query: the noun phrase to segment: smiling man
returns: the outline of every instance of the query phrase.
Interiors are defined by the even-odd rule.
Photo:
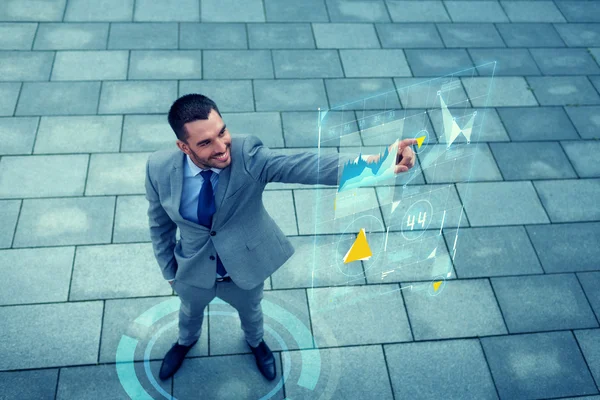
[[[347,161],[336,155],[319,156],[313,153],[283,155],[268,148],[255,136],[231,136],[215,103],[204,95],[188,94],[176,100],[169,111],[168,120],[177,137],[178,150],[155,151],[149,158],[146,167],[146,198],[149,202],[148,217],[154,253],[164,278],[170,283],[180,299],[178,340],[165,355],[159,374],[160,379],[167,379],[177,371],[188,352],[200,337],[205,307],[217,296],[237,309],[245,337],[261,373],[270,381],[277,376],[273,354],[263,339],[263,317],[261,305],[265,280],[294,254],[294,248],[263,206],[262,193],[268,182],[338,185],[338,168]],[[410,146],[417,143],[414,139],[404,139],[397,148],[401,161],[395,167],[395,173],[405,172],[414,166],[414,154]],[[177,227],[180,231],[180,240],[176,241]],[[376,157],[370,157],[368,161],[376,161]]]

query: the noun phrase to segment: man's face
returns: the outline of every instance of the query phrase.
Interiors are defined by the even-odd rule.
[[[231,141],[231,137],[222,119],[214,109],[210,112],[208,120],[198,120],[184,124],[184,127],[188,134],[187,143],[179,140],[177,140],[178,147],[191,158],[194,163],[199,167],[204,169],[213,168],[223,169],[231,164],[231,155],[230,151]]]

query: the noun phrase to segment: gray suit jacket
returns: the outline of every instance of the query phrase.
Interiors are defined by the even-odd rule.
[[[252,289],[261,283],[288,260],[294,252],[293,246],[265,209],[262,202],[262,192],[268,182],[338,185],[338,168],[348,160],[335,154],[318,156],[314,153],[304,153],[286,156],[265,147],[256,136],[232,136],[231,151],[231,164],[219,173],[219,181],[215,195],[216,209],[210,229],[185,219],[179,213],[183,183],[184,153],[178,149],[158,151],[150,155],[146,167],[146,198],[149,202],[148,215],[152,243],[155,256],[165,279],[175,279],[200,288],[210,288],[214,286],[216,277],[216,255],[217,252],[234,283],[243,289]],[[176,228],[180,228],[180,240],[176,241]]]

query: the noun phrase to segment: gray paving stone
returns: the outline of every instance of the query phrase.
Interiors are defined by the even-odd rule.
[[[435,185],[412,185],[406,188],[396,186],[394,193],[389,193],[389,189],[380,186],[376,188],[379,199],[388,199],[393,195],[393,201],[402,200],[393,213],[391,210],[392,201],[387,201],[379,200],[382,204],[382,211],[385,223],[389,227],[391,232],[396,231],[409,231],[405,217],[416,211],[425,210],[422,206],[423,202],[428,202],[431,206],[431,214],[428,225],[425,229],[440,229],[444,220],[443,227],[448,228],[461,226],[468,226],[468,221],[465,215],[460,216],[462,210],[460,201],[457,195],[454,185],[440,184]],[[416,224],[416,229],[424,229]],[[418,203],[419,205],[411,207]]]
[[[365,1],[361,0],[355,1],[357,0],[325,0],[327,5],[328,12],[332,22],[389,22],[390,20],[383,0],[371,0]]]
[[[43,368],[66,365],[75,365],[96,363],[97,359],[100,335],[103,305],[101,301],[93,302],[61,303],[38,305],[31,305],[0,307],[0,320],[3,334],[0,338],[0,370]],[[57,332],[70,332],[66,335],[57,334]]]
[[[0,23],[0,50],[31,50],[33,41],[37,28],[37,24],[33,23]]]
[[[144,183],[146,170],[145,168],[149,153],[104,153],[91,155],[88,177],[85,196],[115,194],[141,194],[145,193]]]
[[[477,68],[480,75],[492,75],[497,76],[508,75],[512,76],[519,75],[540,75],[540,72],[534,60],[526,49],[473,49],[469,51],[475,65],[482,65]],[[495,60],[496,64],[490,64],[494,62]]]
[[[340,243],[346,244],[342,236],[336,235],[326,235],[321,236],[301,236],[289,238],[296,250],[294,255],[279,269],[272,275],[273,289],[306,288],[328,286],[336,286],[360,284],[366,284],[361,263],[351,263],[340,265],[336,262],[332,262],[328,260],[341,260],[347,251],[346,247],[341,247]]]
[[[437,96],[437,92],[443,90],[445,94],[444,98],[448,107],[470,108],[470,104],[463,87],[458,79],[453,77],[429,79],[419,78],[395,78],[394,81],[404,109],[420,108],[429,109],[441,109],[441,103]],[[473,113],[471,109],[465,112]]]
[[[600,343],[600,332],[599,328],[594,330],[588,330],[574,331],[574,333],[580,346],[584,356],[596,382],[600,381],[600,348],[597,343]]]
[[[275,71],[276,78],[326,78],[343,77],[344,75],[337,51],[331,50],[276,50],[272,52]]]
[[[188,23],[184,22],[180,24],[180,34],[179,45],[181,49],[246,49],[248,45],[245,24],[237,23]]]
[[[117,197],[114,229],[113,238],[113,243],[142,242],[147,242],[151,241],[149,233],[148,219],[147,215],[148,203],[144,195],[139,196],[121,196]]]
[[[577,274],[579,280],[586,294],[588,300],[597,317],[600,317],[600,292],[598,292],[597,288],[600,283],[600,272],[584,272]]]
[[[190,93],[200,93],[212,99],[217,105],[221,113],[226,112],[237,112],[254,111],[254,101],[252,84],[251,80],[201,80],[189,81],[180,81],[179,88],[179,96]]]
[[[529,107],[525,108],[499,108],[498,112],[512,141],[539,141],[570,139],[579,139],[577,133],[563,109],[558,107]]]
[[[282,190],[278,191],[272,191],[264,192],[262,198],[264,206],[267,211],[286,235],[298,235],[298,227],[296,221],[296,213],[294,207],[294,202],[291,190]]]
[[[548,75],[588,75],[600,73],[600,69],[594,60],[585,49],[558,49],[531,49],[530,51],[533,57],[539,66],[543,74]]]
[[[546,22],[550,23],[555,22],[567,22],[553,1],[501,1],[502,7],[512,22]]]
[[[189,21],[200,22],[200,2],[193,0],[135,0],[134,21],[151,21],[155,22],[162,21],[171,21],[175,22],[182,21]]]
[[[98,114],[125,114],[148,113],[167,113],[172,103],[177,97],[177,81],[130,81],[124,82],[110,81],[103,83],[99,106]]]
[[[29,52],[31,51],[2,51],[0,54],[0,76],[2,81],[43,81],[49,79],[51,69],[54,56],[53,52],[41,51]]]
[[[357,232],[362,228],[368,231],[377,231],[382,232],[386,230],[380,222],[381,214],[375,192],[372,188],[359,188],[356,193],[360,200],[363,211],[354,210],[354,214],[336,218],[334,207],[335,195],[338,189],[298,190],[294,190],[294,197],[297,215],[302,216],[298,220],[299,234],[303,235],[345,233],[350,232]],[[316,217],[316,212],[319,216],[317,221]]]
[[[600,126],[600,107],[564,107],[567,113],[573,122],[580,136],[585,139],[593,139],[600,138],[598,134]]]
[[[174,383],[173,396],[180,399],[195,398],[209,398],[223,400],[231,398],[250,399],[258,398],[268,395],[273,399],[279,400],[284,398],[281,388],[277,387],[281,379],[282,368],[279,355],[275,354],[277,376],[273,382],[266,381],[257,368],[254,356],[250,354],[227,356],[194,358],[186,361],[180,369]],[[234,385],[227,382],[235,382],[244,383]],[[199,375],[203,379],[198,379]]]
[[[369,260],[363,262],[366,277],[369,284],[415,281],[428,281],[434,277],[442,275],[450,279],[454,279],[455,275],[452,268],[452,262],[446,248],[443,237],[439,235],[439,230],[422,232],[404,232],[370,233],[368,237],[369,246],[375,255]],[[350,248],[352,241],[346,244],[346,248]],[[427,257],[435,251],[434,257]]]
[[[108,36],[109,27],[109,23],[40,23],[33,47],[34,50],[84,50],[82,49],[95,50],[106,49]]]
[[[476,109],[463,108],[459,109],[449,109],[450,113],[458,119],[471,115],[475,110],[480,117],[474,120],[472,135],[474,142],[505,142],[510,140],[505,128],[496,110],[492,108],[482,108]],[[443,119],[441,109],[436,109],[427,111],[438,138],[442,138],[444,134]],[[463,143],[467,141],[462,134],[454,140],[454,143]]]
[[[407,60],[410,65],[411,70],[414,76],[442,76],[448,74],[452,74],[456,76],[471,76],[477,73],[472,68],[473,64],[465,49],[450,49],[430,50],[410,49],[405,51]]]
[[[203,75],[205,79],[248,79],[273,78],[273,68],[270,51],[266,50],[207,50],[203,52],[204,60],[204,73]]]
[[[24,82],[16,112],[17,115],[64,115],[69,114],[74,115],[91,114],[95,114],[100,92],[100,82]]]
[[[264,299],[262,306],[264,318],[265,332],[265,341],[273,351],[281,351],[282,347],[278,340],[270,333],[270,329],[274,330],[277,335],[283,339],[285,348],[291,349],[308,348],[312,347],[312,340],[307,340],[303,343],[298,343],[295,337],[302,337],[303,332],[310,329],[307,300],[305,290],[296,290],[274,291],[264,291]],[[210,356],[231,354],[252,353],[246,342],[237,311],[232,306],[217,298],[210,305]],[[291,315],[281,318],[284,314],[280,311],[275,318],[271,309],[271,304],[282,309]]]
[[[36,3],[34,8],[30,3],[26,3],[18,0],[10,0],[0,3],[0,20],[7,21],[61,21],[65,7],[66,0],[49,0]]]
[[[555,142],[530,142],[526,143],[494,143],[490,144],[492,151],[505,180],[557,179],[562,178],[576,178],[577,175],[571,166],[560,145]]]
[[[58,51],[56,57],[52,73],[51,80],[56,81],[105,80],[123,80],[127,78],[127,70],[129,54],[127,51]]]
[[[600,40],[600,24],[589,24],[579,23],[577,24],[554,24],[555,28],[566,44],[570,47],[591,47],[596,46]]]
[[[595,87],[598,92],[600,93],[600,76],[588,76],[589,79]]]
[[[472,226],[532,224],[550,222],[531,182],[518,182],[492,182],[470,183],[460,183],[456,185],[470,222]]]
[[[262,3],[262,0],[201,0],[201,22],[265,22],[265,16]]]
[[[265,9],[267,21],[272,22],[328,22],[329,19],[324,0],[305,0],[301,2],[282,2],[279,0],[264,0]]]
[[[102,335],[99,362],[114,362],[120,340],[125,335],[139,342],[133,355],[133,360],[141,362],[144,358],[144,352],[152,338],[162,329],[162,333],[156,337],[150,355],[150,359],[160,360],[177,340],[178,336],[178,312],[180,303],[177,297],[164,296],[158,297],[127,299],[110,299],[106,301],[102,331]],[[204,325],[201,336],[197,344],[188,352],[187,357],[208,356],[208,336],[206,332],[206,325]],[[166,304],[172,304],[172,312],[155,321],[153,320],[162,316],[159,311],[163,307],[167,308]],[[153,319],[144,321],[144,317],[140,317],[145,314]],[[207,309],[204,314],[207,322]],[[136,322],[139,317],[141,322]],[[155,307],[155,311],[151,311]]]
[[[0,294],[0,304],[7,305],[34,303],[67,301],[75,247],[56,247],[52,248],[0,250],[0,265],[2,265],[2,275],[6,282],[11,282]]]
[[[367,50],[341,50],[340,54],[346,77],[382,77],[405,76],[412,76],[411,71],[402,50],[388,49],[371,49]]]
[[[122,116],[78,116],[68,117],[53,116],[41,118],[34,149],[34,153],[83,153],[106,152],[118,152],[121,139]]]
[[[447,230],[443,232],[448,244],[453,246],[454,240],[457,239],[456,254],[453,261],[457,274],[459,278],[469,278],[511,275],[540,274],[544,272],[533,248],[528,238],[524,227],[467,228],[463,228],[458,231],[458,238],[456,238],[457,230]]]
[[[32,370],[18,371],[0,372],[0,392],[5,400],[54,400],[59,368],[55,369]],[[30,382],[35,382],[35,385],[31,385]]]
[[[35,199],[24,199],[13,247],[25,247],[105,243],[110,242],[112,227],[115,201],[114,197],[81,197],[77,198]]]
[[[177,139],[169,124],[165,115],[126,115],[124,118],[123,131],[121,145],[121,151],[127,152],[132,151],[155,151],[170,148],[175,149]]]
[[[320,108],[325,109],[329,108],[322,79],[305,79],[301,80],[291,79],[286,80],[258,80],[254,81],[254,86],[256,111],[314,111]]]
[[[576,224],[544,225],[526,227],[527,230],[545,271],[550,273],[561,272],[589,271],[598,269],[597,261],[600,254],[600,249],[595,245],[600,239],[600,223],[580,223]]]
[[[64,21],[79,21],[83,22],[104,21],[110,22],[121,21],[131,21],[133,16],[133,8],[134,0],[104,0],[100,2],[92,0],[69,0],[67,8],[64,17]]]
[[[0,248],[7,248],[11,247],[14,231],[16,226],[20,208],[21,206],[21,200],[0,200],[0,223],[4,228],[0,233]]]
[[[39,118],[33,117],[18,117],[14,118],[0,118],[0,155],[30,154],[32,150],[37,131]]]
[[[405,138],[412,138],[418,135],[423,129],[428,132],[432,132],[431,124],[424,110],[397,111],[394,116],[385,121],[384,116],[389,115],[389,111],[378,110],[362,112],[357,111],[358,123],[361,130],[361,137],[365,145],[369,146],[378,145],[387,147],[393,143],[398,139]],[[381,152],[386,150],[382,147]],[[434,141],[429,141],[428,144],[432,143]],[[360,152],[360,149],[355,150]]]
[[[424,172],[427,183],[438,183],[490,181],[495,181],[502,180],[502,176],[487,144],[483,143],[474,143],[467,145],[465,144],[461,145],[457,144],[449,149],[445,144],[435,145],[429,146],[419,153],[420,165]]]
[[[600,118],[600,109],[599,105],[594,107],[564,107],[571,120],[582,138],[589,139],[599,138]]]
[[[325,79],[325,85],[327,89],[328,98],[332,108],[339,110],[362,110],[385,109],[396,109],[400,108],[400,103],[392,80],[387,78],[354,78],[350,79]]]
[[[106,299],[110,298],[167,295],[171,294],[171,288],[164,280],[156,263],[151,243],[140,243],[138,244],[126,244],[79,246],[76,251],[69,300]]]
[[[73,196],[82,195],[85,183],[89,155],[41,155],[39,156],[4,156],[0,162],[0,198],[17,198],[63,196]]]
[[[153,385],[160,386],[163,393],[170,393],[172,384],[172,377],[162,382],[158,377],[161,361],[149,361],[148,368],[151,372],[154,382],[150,383],[146,370],[146,365],[140,362],[132,364],[128,363],[118,366],[124,369],[133,370],[135,385],[140,387],[139,392],[132,388],[133,384],[127,384],[128,391],[124,387],[128,379],[132,379],[127,372],[123,373],[123,377],[119,375],[119,371],[114,364],[96,365],[77,367],[62,368],[59,381],[56,390],[56,399],[74,399],[91,400],[103,397],[114,399],[142,395],[157,398],[164,395]]]
[[[353,49],[358,48],[380,48],[379,41],[375,30],[373,24],[347,23],[316,23],[312,25],[317,47],[318,48],[330,48],[345,49],[349,48]]]
[[[568,22],[600,22],[600,7],[595,2],[579,1],[557,1],[556,3],[560,10],[566,18]]]
[[[376,24],[376,29],[380,39],[383,48],[439,48],[444,47],[443,43],[434,24],[421,24],[417,23],[405,24],[384,24]]]
[[[564,142],[560,142],[571,163],[577,172],[578,177],[600,177],[600,165],[597,161],[597,156],[600,152],[600,142],[596,141],[568,141]]]
[[[200,79],[202,76],[202,56],[200,50],[152,50],[148,51],[131,51],[128,79]]]
[[[360,344],[368,344],[411,341],[412,337],[401,294],[397,285],[368,285],[364,286],[308,289],[307,293],[316,347],[330,347]],[[386,318],[380,318],[381,310],[386,310]]]
[[[319,112],[282,112],[283,133],[285,140],[286,147],[311,147],[315,148],[319,146]],[[321,147],[354,146],[360,146],[362,143],[359,135],[350,134],[345,136],[342,130],[344,124],[350,124],[348,130],[352,132],[358,132],[358,127],[355,116],[353,112],[329,111],[326,115],[321,114]]]
[[[463,1],[449,0],[444,3],[453,22],[508,22],[508,19],[498,1]]]
[[[291,183],[275,182],[271,182],[266,185],[266,190],[280,190],[303,189],[330,188],[330,186],[321,184],[309,184]],[[279,154],[292,155],[307,152],[315,153],[323,155],[330,154],[338,154],[337,148],[331,147],[324,147],[320,149],[320,154],[318,148],[314,147],[308,148],[282,148],[274,150]]]
[[[495,25],[507,46],[512,47],[558,47],[565,46],[563,41],[551,24],[541,23],[512,23],[508,24],[497,24]]]
[[[408,289],[409,284],[402,284],[406,288],[403,292],[415,340],[439,339],[506,334],[507,332],[490,284],[486,278],[479,280],[454,280],[445,282],[445,289],[436,296],[428,295],[428,291],[420,290],[413,284],[413,289]],[[469,321],[468,325],[464,321]]]
[[[286,383],[286,395],[291,399],[312,399],[319,395],[323,398],[340,400],[354,398],[363,398],[392,399],[392,393],[386,367],[385,358],[381,346],[359,346],[356,347],[321,349],[290,352],[292,368],[290,375]],[[296,384],[303,371],[299,366],[306,362],[304,357],[321,361],[319,379],[314,389]],[[344,373],[339,373],[343,367]]]
[[[255,49],[308,49],[315,48],[315,44],[312,31],[310,24],[292,23],[284,23],[280,24],[274,23],[266,24],[249,24],[248,29],[249,47]]]
[[[563,180],[534,182],[535,187],[544,206],[552,222],[565,222],[594,221],[600,219],[600,205],[597,201],[600,191],[600,179],[585,179],[583,180]],[[572,196],[573,193],[577,193],[577,198]],[[566,208],[565,204],[570,204]]]
[[[553,275],[544,275],[492,278],[491,281],[509,331],[513,333],[517,333],[588,328],[599,327],[596,319],[574,274],[555,274]]]
[[[495,77],[493,78],[479,77],[461,79],[471,102],[475,106],[495,107],[518,106],[537,106],[538,103],[527,83],[523,77]],[[529,80],[538,79],[544,79],[537,77],[533,77]]]
[[[387,3],[389,12],[393,21],[396,22],[451,22],[442,1],[431,1],[427,0],[409,1],[402,1],[388,0]]]
[[[395,344],[384,346],[386,358],[390,373],[390,377],[396,398],[429,399],[437,399],[443,389],[444,398],[451,399],[477,398],[482,399],[498,399],[492,378],[486,362],[484,354],[477,339],[434,342]]]
[[[442,39],[447,47],[467,47],[471,48],[480,47],[505,47],[504,43],[498,33],[493,24],[473,23],[456,23],[450,24],[442,23],[437,25]]]
[[[591,376],[575,340],[571,332],[552,332],[544,333],[491,337],[480,339],[497,389],[501,398],[519,399],[530,398],[544,398],[560,396],[572,396],[598,393]]]
[[[284,147],[284,141],[282,131],[280,114],[275,112],[266,112],[262,113],[241,113],[223,114],[223,119],[227,126],[229,131],[234,135],[242,134],[249,135],[254,135],[260,138],[265,146],[275,148]]]
[[[111,23],[108,46],[109,49],[176,49],[178,45],[178,27],[177,23]]]

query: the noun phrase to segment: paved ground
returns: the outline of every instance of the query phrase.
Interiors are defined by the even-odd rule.
[[[0,9],[0,266],[3,279],[0,302],[0,399],[108,399],[137,398],[257,398],[418,399],[438,398],[511,399],[571,398],[600,399],[600,93],[600,1],[170,0],[2,0]],[[445,175],[448,194],[460,209],[467,188],[472,195],[464,210],[453,274],[438,297],[399,288],[421,278],[408,274],[385,280],[360,266],[350,290],[339,273],[322,276],[311,290],[313,213],[304,212],[318,189],[271,183],[264,195],[265,205],[298,249],[293,259],[268,280],[265,304],[267,335],[281,367],[288,366],[285,388],[266,383],[255,369],[230,307],[212,303],[201,340],[175,378],[157,385],[153,380],[163,355],[175,339],[177,298],[159,273],[149,241],[144,193],[144,163],[151,151],[174,147],[175,138],[166,121],[167,108],[181,94],[198,91],[216,99],[232,132],[257,134],[268,146],[296,151],[316,146],[316,111],[423,80],[490,62],[498,61],[479,150],[481,157],[468,185],[461,176]],[[460,78],[473,107],[484,107],[469,83],[489,81],[490,68],[477,68],[473,77]],[[440,119],[427,113],[434,131],[441,136]],[[424,175],[415,184],[439,183],[441,178]],[[452,249],[453,230],[444,229],[445,247]],[[327,300],[349,293],[336,307],[328,307]],[[353,146],[388,144],[364,139]],[[411,108],[400,96],[396,108]]]

